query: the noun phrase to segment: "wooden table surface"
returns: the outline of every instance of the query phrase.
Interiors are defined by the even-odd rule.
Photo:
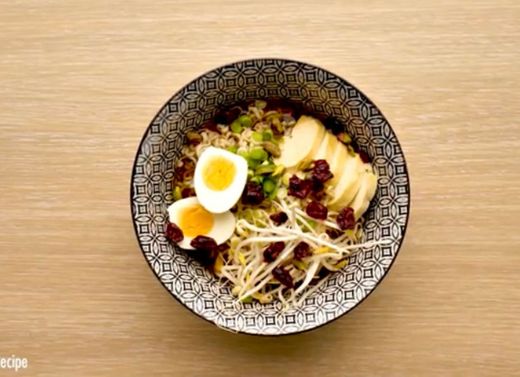
[[[16,375],[45,376],[520,376],[520,26],[519,1],[430,1],[426,0],[316,1],[104,1],[0,0],[0,223],[0,357],[14,355],[27,358],[30,366]],[[408,161],[412,187],[412,211],[405,243],[388,277],[362,305],[339,320],[316,331],[290,337],[266,338],[226,333],[197,318],[170,297],[147,267],[134,236],[129,207],[129,179],[135,151],[147,124],[170,95],[194,77],[217,66],[247,57],[284,57],[311,62],[341,75],[363,90],[381,108],[398,134]],[[0,375],[15,375],[13,370],[0,369]]]

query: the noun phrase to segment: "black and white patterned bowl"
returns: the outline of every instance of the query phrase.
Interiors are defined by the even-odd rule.
[[[272,335],[290,334],[316,328],[349,312],[373,291],[388,271],[396,257],[404,237],[409,213],[409,180],[404,156],[396,136],[382,113],[365,95],[345,80],[319,67],[295,61],[279,59],[251,59],[217,68],[195,79],[180,90],[162,107],[147,129],[137,151],[131,179],[131,211],[136,234],[145,259],[164,287],[180,302],[196,314],[224,329],[251,334]],[[349,258],[349,263],[344,269],[327,277],[328,281],[299,307],[283,311],[280,303],[263,304],[255,303],[236,305],[228,287],[220,285],[213,275],[185,253],[169,244],[164,235],[164,225],[167,220],[166,208],[172,201],[172,185],[174,165],[180,155],[187,131],[196,129],[215,115],[218,109],[243,100],[281,98],[299,102],[316,114],[323,116],[333,116],[345,124],[347,131],[371,158],[379,176],[377,193],[365,217],[365,241],[390,239],[391,243],[364,250]]]

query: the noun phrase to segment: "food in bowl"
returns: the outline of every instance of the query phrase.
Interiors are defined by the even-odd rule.
[[[238,105],[220,114],[199,132],[187,132],[187,142],[175,170],[174,201],[168,208],[169,221],[166,226],[166,237],[213,270],[223,283],[231,285],[233,295],[241,302],[257,301],[267,303],[278,300],[287,305],[299,305],[317,288],[325,275],[346,266],[350,254],[361,248],[372,246],[383,241],[359,243],[363,234],[363,216],[377,190],[377,176],[367,156],[357,148],[349,135],[332,120],[323,122],[310,115],[303,114],[295,107],[258,100],[245,105]]]
[[[410,183],[404,154],[396,134],[380,109],[362,92],[342,77],[312,64],[286,59],[266,59],[260,58],[240,61],[218,67],[196,78],[181,88],[161,107],[148,126],[137,150],[131,175],[130,196],[132,220],[139,245],[146,262],[163,287],[180,303],[195,314],[221,328],[235,332],[263,335],[285,335],[315,329],[344,315],[364,301],[382,282],[396,261],[405,236],[410,210]],[[312,280],[319,285],[299,306],[285,307],[276,296],[272,302],[262,303],[251,297],[252,303],[240,303],[232,293],[233,285],[212,272],[213,263],[209,257],[205,262],[211,268],[205,268],[200,262],[209,254],[198,249],[184,250],[168,241],[164,228],[168,218],[167,207],[173,203],[174,190],[181,197],[196,196],[194,186],[180,186],[182,193],[172,188],[174,173],[181,175],[183,169],[193,174],[196,164],[192,161],[182,169],[175,167],[183,154],[182,150],[187,141],[186,134],[195,143],[208,119],[213,119],[220,109],[227,109],[241,101],[250,101],[256,98],[270,98],[265,111],[270,111],[274,106],[270,99],[275,98],[297,104],[306,111],[292,112],[296,122],[302,114],[313,115],[337,136],[345,130],[355,141],[370,157],[371,164],[377,175],[377,192],[362,218],[363,238],[357,242],[385,243],[357,250],[349,256],[345,267],[322,278]],[[233,110],[228,112],[232,117],[217,120],[217,124],[230,125],[239,115]],[[339,122],[326,122],[327,117],[334,117]],[[214,124],[207,124],[208,128],[219,128]],[[320,275],[324,275],[327,268],[321,268]],[[209,246],[210,239],[201,239]],[[236,211],[233,207],[230,211],[236,217]],[[229,238],[222,247],[231,244]],[[173,232],[171,236],[178,237],[179,233]]]

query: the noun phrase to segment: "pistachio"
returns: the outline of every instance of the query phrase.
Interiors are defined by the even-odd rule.
[[[279,118],[273,118],[271,128],[274,134],[277,135],[282,135],[284,130],[283,131],[283,126],[280,121]]]
[[[258,167],[255,171],[255,174],[259,175],[272,173],[275,171],[276,167],[276,166],[272,164],[267,164],[269,165],[262,165]]]
[[[236,154],[238,150],[238,146],[236,145],[232,145],[228,147],[227,146],[227,150],[232,153],[235,153]]]
[[[241,133],[243,129],[243,128],[241,124],[238,120],[235,120],[230,126],[232,132],[235,133]]]
[[[284,172],[285,168],[283,165],[276,165],[276,166],[272,174],[273,176],[277,176],[282,174]]]
[[[274,157],[280,157],[281,153],[281,151],[278,145],[273,142],[269,141],[265,141],[262,145],[263,145],[264,149],[268,152]]]
[[[267,105],[266,101],[260,100],[256,100],[255,103],[255,107],[257,107],[259,109],[264,109]]]
[[[263,141],[263,137],[262,133],[258,132],[254,131],[256,132],[253,132],[252,137],[254,141],[261,142]]]
[[[238,119],[238,120],[243,127],[249,128],[252,126],[253,122],[250,116],[246,115],[241,115]]]
[[[176,201],[182,198],[181,189],[179,186],[176,186],[173,191],[173,195],[174,201]]]
[[[260,162],[265,161],[268,157],[267,153],[264,149],[260,148],[256,148],[252,150],[251,150],[249,154],[250,158]]]
[[[345,144],[350,144],[352,140],[350,136],[345,132],[342,132],[337,135],[338,140]]]

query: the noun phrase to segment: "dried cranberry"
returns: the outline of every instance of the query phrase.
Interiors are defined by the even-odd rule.
[[[303,107],[302,104],[298,103],[290,103],[290,107],[291,106],[293,110],[292,115],[294,119],[298,119],[302,114],[306,112]]]
[[[324,184],[321,182],[315,179],[311,179],[312,183],[312,193],[311,195],[314,200],[319,201],[323,200],[326,195],[326,193],[324,190]]]
[[[315,181],[323,183],[332,178],[333,174],[331,173],[329,165],[326,160],[322,159],[314,161],[312,172],[312,179]]]
[[[306,209],[306,213],[311,217],[316,219],[325,220],[327,217],[328,213],[328,209],[322,204],[316,201],[312,201],[307,205]]]
[[[313,200],[318,201],[318,202],[323,200],[324,199],[326,195],[325,191],[321,190],[322,191],[313,192],[311,196]]]
[[[310,248],[310,247],[306,242],[300,241],[296,246],[294,250],[294,258],[298,260],[301,260],[306,257],[310,255],[311,255]]]
[[[274,278],[284,285],[289,288],[293,288],[294,285],[293,280],[289,272],[282,267],[280,266],[275,268],[272,272]]]
[[[330,130],[335,136],[344,130],[344,127],[336,118],[332,117],[328,117],[324,122],[325,127]]]
[[[195,168],[195,162],[191,159],[187,157],[185,157],[181,159],[181,161],[182,165],[189,171],[193,172]]]
[[[194,257],[198,261],[205,266],[211,266],[215,261],[217,257],[218,253],[218,245],[214,239],[206,236],[199,235],[193,239],[189,244],[196,249],[190,252],[190,256]]]
[[[343,234],[343,232],[337,229],[327,229],[326,232],[329,236],[331,239],[335,239],[339,237]]]
[[[230,248],[230,247],[229,243],[224,243],[219,245],[218,245],[217,249],[219,253],[223,253],[229,250]]]
[[[220,130],[218,129],[217,124],[225,124],[225,122],[223,122],[217,121],[217,117],[215,117],[215,120],[211,119],[207,121],[207,122],[203,124],[203,128],[204,128],[210,131],[215,132],[220,134]]]
[[[286,114],[291,114],[295,119],[299,118],[300,114],[304,113],[301,103],[298,103],[282,99],[272,99],[267,102],[266,106],[264,110],[265,112],[273,110]]]
[[[354,140],[352,140],[350,144],[351,147],[353,148],[354,152],[358,153],[359,151],[359,147],[356,141]]]
[[[191,159],[185,157],[185,158],[181,159],[180,164],[176,167],[175,172],[175,179],[181,182],[191,178],[193,176],[195,169],[195,164]]]
[[[317,193],[323,191],[324,189],[324,185],[321,181],[316,179],[312,179],[312,191],[313,193]]]
[[[280,212],[270,215],[270,219],[276,224],[274,225],[278,225],[278,226],[284,223],[288,220],[288,215],[284,212]]]
[[[265,197],[262,186],[260,184],[253,182],[248,182],[244,190],[242,197],[242,203],[252,205],[258,205],[263,202]]]
[[[292,116],[294,112],[295,112],[293,108],[286,105],[287,106],[280,107],[279,112],[283,114],[287,114],[291,116]]]
[[[358,151],[361,160],[365,163],[370,163],[370,158],[367,153],[361,150]]]
[[[226,123],[229,124],[233,122],[234,120],[238,118],[242,111],[242,109],[238,106],[236,106],[226,111],[224,114],[226,118]]]
[[[354,214],[354,210],[350,207],[344,207],[339,213],[337,217],[337,223],[339,227],[343,230],[349,229],[353,229],[355,227],[356,221]]]
[[[179,182],[183,182],[186,170],[184,167],[185,166],[180,165],[175,168],[174,174],[175,180]]]
[[[214,250],[213,251],[199,250],[192,250],[189,255],[198,261],[204,266],[212,268],[217,258],[218,254],[218,252]]]
[[[218,112],[215,116],[213,122],[215,124],[220,124],[224,125],[227,123],[227,119],[224,112]]]
[[[212,121],[215,125],[215,129],[217,124],[224,125],[228,125],[231,123],[241,114],[242,110],[240,106],[234,106],[234,107],[224,110],[219,111],[214,117]],[[217,131],[218,133],[218,128]]]
[[[324,159],[317,159],[319,160],[314,160],[312,165],[314,170],[329,170],[329,166],[328,162]]]
[[[207,251],[214,251],[218,249],[218,246],[216,242],[213,238],[201,235],[199,235],[194,238],[190,243],[191,246],[198,250]]]
[[[280,108],[286,104],[286,101],[285,101],[281,99],[271,99],[266,102],[266,105],[264,109],[265,112],[272,111],[279,111]]]
[[[214,256],[215,261],[217,257],[219,254],[224,260],[228,260],[229,256],[230,243],[224,243],[219,245],[218,244],[217,250],[214,252],[210,253],[212,257]]]
[[[305,179],[301,180],[298,176],[294,175],[289,179],[289,187],[288,194],[296,197],[302,199],[306,198],[312,190],[313,184],[311,180]]]
[[[181,242],[184,238],[184,236],[182,231],[176,224],[172,223],[168,223],[165,230],[166,238],[171,241],[177,243]]]
[[[281,241],[277,242],[275,242],[269,245],[263,252],[264,260],[269,263],[275,261],[278,257],[285,247],[285,243]]]
[[[324,278],[330,274],[330,272],[329,270],[325,268],[321,268],[318,272],[318,277],[319,279],[323,279]]]
[[[181,194],[182,198],[185,198],[195,196],[195,192],[193,188],[189,187],[187,187],[182,189]]]

